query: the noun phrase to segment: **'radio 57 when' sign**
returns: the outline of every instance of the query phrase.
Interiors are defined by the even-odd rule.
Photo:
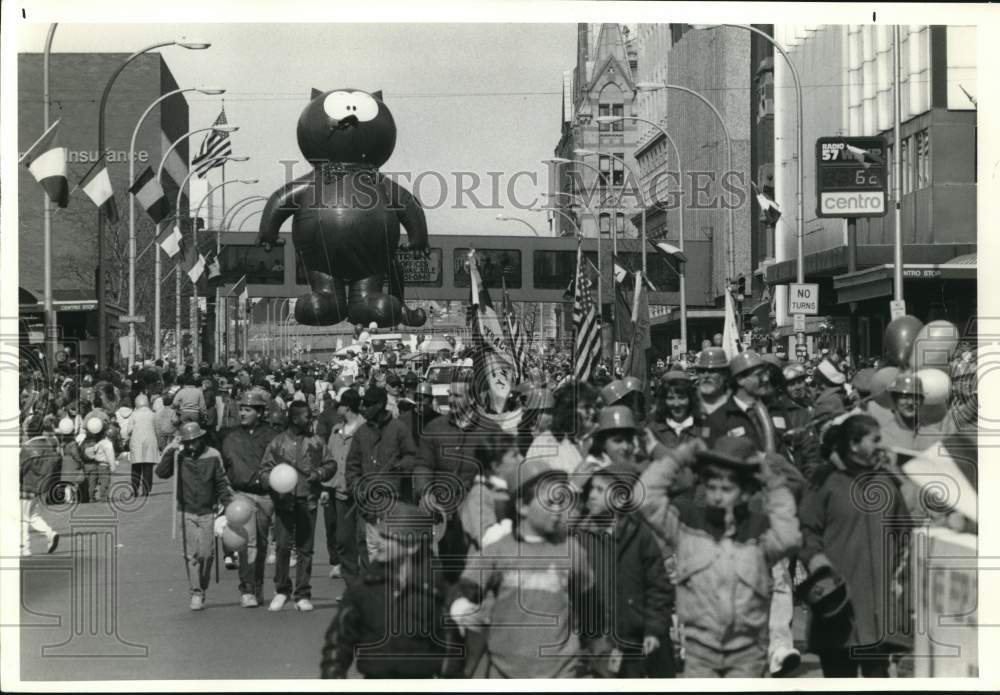
[[[817,180],[817,216],[822,217],[863,217],[884,216],[887,211],[887,147],[884,137],[841,137],[819,137],[816,144]]]

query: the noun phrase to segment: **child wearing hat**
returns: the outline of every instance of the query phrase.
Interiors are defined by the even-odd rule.
[[[117,460],[114,445],[109,435],[110,420],[94,416],[87,419],[85,424],[86,435],[81,447],[89,500],[93,502],[107,499],[110,483],[111,470]]]
[[[325,635],[320,667],[321,678],[346,678],[352,662],[365,678],[427,678],[456,675],[461,669],[461,647],[447,614],[446,599],[447,586],[441,572],[435,570],[432,548],[432,517],[417,506],[402,502],[395,505],[378,523],[379,542],[371,562],[359,583],[349,585],[339,608]]]
[[[710,451],[699,440],[683,445],[650,465],[637,483],[635,492],[641,511],[657,533],[662,544],[675,550],[677,563],[677,615],[685,627],[686,655],[684,677],[762,677],[768,669],[768,637],[773,565],[795,551],[801,540],[794,499],[782,476],[774,471],[766,455],[760,455],[747,437],[720,437]],[[670,497],[670,488],[680,469],[694,463],[703,488],[703,501]],[[763,513],[754,511],[749,504],[750,497],[763,489]]]
[[[205,594],[209,585],[215,546],[214,539],[215,505],[226,505],[233,499],[233,493],[226,475],[221,454],[204,440],[207,434],[197,422],[186,422],[179,428],[177,440],[169,444],[155,470],[157,477],[167,479],[175,475],[175,461],[178,478],[177,489],[177,507],[182,515],[182,538],[190,588],[190,610],[197,611],[204,609]]]
[[[507,487],[511,495],[512,530],[484,546],[480,555],[469,555],[458,585],[465,605],[461,610],[453,603],[451,612],[474,613],[477,606],[489,607],[489,616],[474,619],[480,626],[485,625],[486,652],[481,669],[471,669],[490,678],[563,678],[579,676],[584,670],[577,620],[582,597],[592,589],[593,576],[586,553],[577,541],[567,535],[567,522],[573,499],[566,472],[556,468],[545,458],[527,459],[508,473]]]

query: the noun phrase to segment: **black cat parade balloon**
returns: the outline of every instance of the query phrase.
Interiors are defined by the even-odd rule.
[[[259,227],[258,243],[267,247],[276,243],[282,223],[292,215],[292,242],[308,274],[310,292],[300,297],[295,306],[295,320],[304,325],[332,325],[348,319],[353,323],[367,326],[374,322],[380,327],[424,325],[425,311],[405,307],[402,268],[395,258],[402,224],[406,231],[410,248],[423,251],[427,246],[427,229],[424,211],[415,196],[380,173],[379,168],[391,157],[396,141],[396,125],[379,92],[370,93],[352,89],[341,89],[323,93],[313,89],[312,99],[299,118],[297,129],[298,148],[314,168],[310,173],[287,184],[270,196]]]

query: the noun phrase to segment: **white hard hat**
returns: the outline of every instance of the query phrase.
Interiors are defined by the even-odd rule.
[[[63,417],[58,424],[58,434],[63,435],[73,435],[75,430],[75,425],[73,420],[67,417]]]
[[[104,423],[99,417],[93,417],[88,419],[86,423],[86,428],[89,433],[94,434],[99,434],[104,428]]]

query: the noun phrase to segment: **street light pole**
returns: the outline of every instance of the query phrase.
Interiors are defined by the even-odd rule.
[[[893,287],[894,300],[898,302],[903,300],[903,268],[901,206],[902,178],[901,149],[901,91],[900,28],[898,24],[893,27],[894,129],[894,196],[895,200],[894,229],[894,264]]]
[[[152,102],[143,113],[138,120],[131,136],[128,154],[129,166],[128,182],[130,187],[135,183],[135,146],[139,131],[143,123],[152,110],[168,98],[185,92],[196,91],[206,95],[220,95],[225,93],[225,89],[205,88],[181,88],[169,92],[161,96]],[[135,194],[128,195],[129,221],[128,251],[129,255],[129,286],[128,313],[130,317],[134,317],[136,312],[136,239]],[[129,323],[129,330],[128,365],[134,364],[135,358],[135,321]],[[154,330],[158,331],[158,324]],[[157,280],[157,290],[159,285]]]
[[[684,248],[684,230],[683,171],[679,151],[673,139],[663,127],[652,121],[638,116],[621,116],[614,119],[626,119],[644,123],[659,131],[670,145],[674,153],[678,169],[678,176],[682,186],[682,194],[680,204],[678,208],[679,218],[679,234],[678,248],[683,254]],[[687,338],[686,276],[684,261],[680,261],[678,270],[680,303],[680,324],[681,344],[685,353],[688,351]],[[645,232],[643,232],[643,274],[645,277]],[[645,210],[643,210],[643,225],[645,228]]]
[[[106,314],[106,297],[104,259],[104,213],[99,210],[97,232],[97,267],[96,290],[98,309],[98,352],[97,365],[107,367],[108,340]],[[106,107],[110,92],[116,80],[127,65],[140,56],[158,48],[175,45],[194,50],[209,48],[210,43],[179,40],[157,43],[135,52],[118,66],[107,82],[101,97],[99,108],[98,139],[98,158],[103,161],[106,157],[105,145],[106,137]]]
[[[162,358],[161,325],[161,276],[162,272],[161,261],[161,249],[158,242],[161,229],[161,223],[157,223],[155,231],[154,241],[155,245],[154,270],[155,287],[154,302],[154,352],[156,360]],[[162,187],[162,177],[168,157],[181,143],[198,132],[214,131],[230,133],[238,130],[239,126],[227,125],[216,125],[208,127],[192,130],[179,136],[164,153],[158,167],[156,177],[158,184]],[[179,204],[183,189],[179,186],[177,196],[177,215],[175,215],[175,223],[179,224]]]
[[[44,305],[46,373],[51,377],[55,368],[56,354],[55,348],[58,332],[53,300],[52,277],[52,263],[51,202],[47,193],[43,193],[43,253],[44,257],[43,280],[43,299]],[[49,28],[43,54],[43,132],[48,131],[50,116],[50,61],[51,47],[58,24],[52,23]]]

